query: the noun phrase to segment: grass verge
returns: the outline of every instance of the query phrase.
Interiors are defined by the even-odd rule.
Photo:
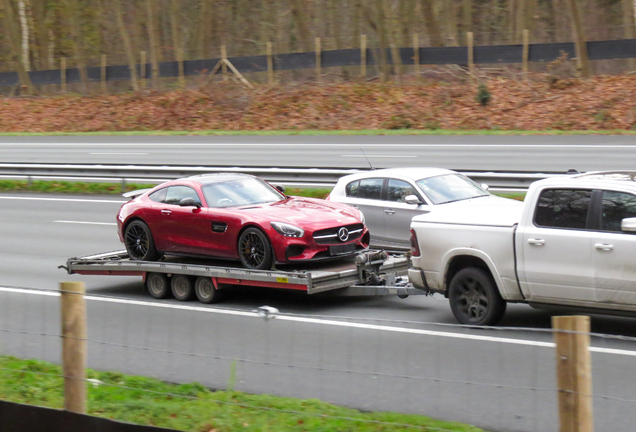
[[[398,135],[431,135],[435,136],[454,135],[583,135],[636,135],[636,130],[585,130],[581,131],[547,130],[455,130],[437,129],[433,130],[423,129],[364,129],[362,130],[252,130],[230,131],[225,130],[167,131],[134,131],[112,132],[49,132],[45,133],[13,132],[0,133],[0,136],[181,136],[185,135],[204,136],[290,136],[298,135],[305,136],[337,136],[342,135],[349,136],[356,135],[365,136]]]
[[[208,432],[261,431],[318,431],[322,432],[367,431],[439,430],[463,432],[477,432],[482,430],[462,423],[438,421],[422,416],[383,412],[362,413],[356,410],[336,406],[313,399],[303,400],[262,395],[252,395],[235,391],[212,391],[197,383],[179,385],[166,383],[155,379],[121,374],[117,372],[101,372],[87,370],[88,379],[100,380],[99,384],[88,384],[88,414],[132,423],[170,428],[180,430]],[[0,398],[7,401],[60,409],[63,405],[63,381],[61,368],[50,363],[0,356]]]

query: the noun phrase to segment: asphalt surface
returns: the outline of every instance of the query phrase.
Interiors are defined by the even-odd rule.
[[[465,171],[540,172],[564,172],[572,168],[582,171],[618,169],[633,169],[636,164],[636,137],[632,136],[534,136],[239,136],[178,136],[152,137],[148,136],[42,137],[0,137],[0,161],[18,163],[66,163],[219,166],[356,168],[368,168],[370,164],[377,168],[415,166],[433,166]]]
[[[68,258],[121,249],[115,230],[115,215],[123,200],[117,197],[62,196],[0,193],[0,286],[38,288],[41,292],[0,289],[0,353],[60,362],[59,299],[50,296],[61,280],[83,280],[87,284],[89,325],[89,367],[152,376],[175,382],[197,381],[216,389],[228,386],[232,361],[237,360],[236,390],[318,399],[361,409],[398,411],[472,423],[494,431],[557,431],[554,355],[549,314],[523,305],[511,305],[501,325],[520,329],[481,330],[447,325],[455,323],[446,300],[440,297],[367,297],[359,298],[315,297],[279,290],[248,288],[233,290],[223,304],[207,306],[195,302],[181,303],[173,299],[158,301],[144,293],[141,278],[131,277],[68,275],[56,267]],[[596,430],[632,431],[636,413],[630,409],[636,399],[636,376],[633,372],[635,342],[622,336],[636,336],[634,319],[594,316],[593,331],[622,337],[618,339],[593,338],[594,405]],[[287,315],[267,321],[250,312],[263,305],[274,306]]]

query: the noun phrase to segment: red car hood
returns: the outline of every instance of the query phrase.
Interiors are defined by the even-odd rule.
[[[241,212],[253,213],[255,218],[265,218],[273,222],[282,222],[289,223],[304,228],[320,229],[335,226],[360,223],[357,210],[347,205],[309,198],[291,197],[290,198],[276,203],[253,206],[236,209]]]

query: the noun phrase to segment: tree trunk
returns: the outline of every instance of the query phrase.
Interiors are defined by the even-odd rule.
[[[22,57],[24,64],[25,69],[28,71],[31,69],[30,64],[30,39],[29,26],[27,20],[26,6],[24,0],[18,0],[18,11],[21,29],[21,39]]]
[[[198,55],[200,59],[207,58],[209,55],[208,46],[210,38],[210,30],[212,26],[210,15],[210,6],[208,0],[200,0],[199,20],[198,39]],[[152,0],[145,0],[150,1]]]
[[[4,24],[10,40],[11,54],[12,59],[17,67],[19,78],[21,85],[26,87],[27,94],[33,94],[33,87],[28,73],[23,62],[19,30],[14,20],[14,12],[10,0],[3,0],[2,4],[3,8]]]
[[[181,39],[180,29],[179,8],[179,0],[171,0],[171,8],[170,13],[171,23],[172,43],[175,55],[176,60],[178,56],[178,50],[182,48]]]
[[[130,39],[124,23],[122,9],[120,0],[114,0],[110,2],[113,6],[119,30],[127,57],[130,71],[131,83],[134,91],[139,91],[139,87],[137,77],[135,54],[133,51]]]
[[[438,19],[435,15],[433,5],[434,0],[421,0],[422,13],[423,13],[426,26],[429,36],[431,46],[436,47],[440,47],[444,46],[443,40],[440,33],[440,29],[438,23]]]
[[[64,6],[66,8],[67,20],[71,28],[70,30],[72,35],[76,65],[79,71],[82,85],[82,93],[86,94],[88,91],[88,76],[85,63],[84,50],[83,46],[84,44],[81,29],[81,23],[78,15],[80,11],[80,6],[78,0],[66,0]]]
[[[622,0],[623,12],[623,17],[624,35],[625,39],[634,39],[635,35],[634,21],[634,5],[633,0]],[[630,58],[628,61],[628,68],[632,71],[636,69],[636,59]]]
[[[303,5],[303,0],[291,0],[292,15],[297,28],[297,34],[300,41],[300,45],[303,51],[308,52],[313,51],[313,45],[311,40],[307,17]]]
[[[150,58],[152,66],[152,88],[156,90],[159,69],[158,62],[159,63],[157,49],[158,39],[156,31],[155,15],[153,6],[154,0],[145,0],[147,17],[147,27],[150,49]]]
[[[578,3],[579,0],[567,0],[571,12],[572,24],[573,26],[576,45],[577,67],[582,77],[589,77],[589,62],[586,42],[586,38],[581,15]]]
[[[467,32],[473,31],[472,27],[473,15],[473,0],[463,0],[462,17],[462,40],[466,41],[465,40]]]

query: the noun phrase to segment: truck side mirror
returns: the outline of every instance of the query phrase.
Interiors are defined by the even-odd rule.
[[[621,224],[621,229],[623,232],[636,233],[636,217],[631,217],[633,218],[626,218],[622,219]]]
[[[191,197],[187,197],[180,200],[179,205],[182,207],[190,207],[192,206],[197,208],[201,208],[201,204],[198,202],[194,200],[195,199]]]
[[[485,190],[488,191],[489,189],[489,185],[484,183],[483,182],[480,186]]]
[[[409,195],[405,197],[405,203],[410,204],[414,204],[419,205],[417,204],[422,204],[419,198],[415,195]]]

